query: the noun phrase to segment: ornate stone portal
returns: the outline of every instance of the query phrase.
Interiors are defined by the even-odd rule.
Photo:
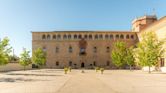
[[[83,37],[79,42],[79,48],[80,52],[79,50],[80,60],[81,68],[84,68],[85,67],[85,63],[83,63],[87,61],[85,61],[87,52],[86,53],[87,42]]]
[[[87,41],[83,38],[79,41],[80,54],[79,52],[80,57],[81,56],[85,56],[86,54]]]

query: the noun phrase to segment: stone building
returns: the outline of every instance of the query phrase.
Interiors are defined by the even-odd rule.
[[[80,68],[82,67],[87,68],[91,68],[94,66],[99,66],[107,68],[112,68],[114,67],[110,56],[113,48],[113,44],[117,41],[124,41],[129,46],[133,46],[139,42],[140,34],[145,31],[151,31],[151,28],[152,29],[158,33],[158,31],[158,30],[162,30],[159,32],[164,38],[164,34],[166,34],[163,29],[165,29],[166,31],[166,19],[165,17],[158,20],[156,16],[144,16],[134,20],[132,23],[132,30],[126,31],[66,31],[38,32],[33,31],[32,34],[32,51],[40,47],[41,48],[47,53],[47,58],[46,67],[51,68],[62,68],[66,66],[69,66],[73,68]],[[163,61],[165,60],[164,58]]]
[[[144,23],[142,19],[142,21],[137,21],[137,25],[138,24],[140,25],[136,27],[138,28],[142,28],[138,31],[134,30],[132,31],[137,32],[137,35],[140,42],[141,40],[141,35],[145,33],[146,32],[154,32],[157,36],[158,40],[161,40],[166,39],[166,16],[159,19],[158,20],[156,16],[143,16],[145,17],[140,17],[148,20],[150,21],[144,21]],[[165,68],[166,64],[165,65],[166,59],[166,51],[165,51],[163,56],[160,58],[159,65],[161,68]],[[163,49],[166,49],[166,42],[163,46]],[[150,25],[145,25],[145,24],[149,24]],[[140,20],[139,18],[138,20]]]

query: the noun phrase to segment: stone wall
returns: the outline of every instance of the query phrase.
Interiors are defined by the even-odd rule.
[[[112,31],[104,32],[105,31],[97,32],[85,32],[87,31],[82,32],[76,31],[78,32],[65,32],[61,31],[63,32],[33,32],[32,35],[33,36],[32,47],[33,51],[38,48],[43,48],[44,52],[45,50],[47,54],[47,60],[46,64],[48,68],[62,68],[66,66],[70,66],[73,68],[81,68],[81,65],[84,64],[85,68],[91,68],[95,66],[98,66],[108,68],[113,68],[111,57],[111,52],[113,48],[113,44],[117,41],[121,41],[126,42],[127,45],[130,46],[135,45],[137,42],[138,41],[137,36],[135,32],[110,32]],[[79,41],[84,38],[87,43],[86,51],[86,55],[82,56],[79,55],[80,52]],[[72,51],[70,54],[69,50],[69,47],[72,47]],[[94,47],[96,47],[96,52],[94,52]],[[62,38],[57,38],[58,35],[62,36],[60,37]],[[85,36],[89,36],[90,35],[93,37],[91,38]],[[74,38],[75,35],[77,35],[77,38]],[[58,52],[56,52],[56,50],[58,47]],[[53,37],[55,36],[56,38]]]

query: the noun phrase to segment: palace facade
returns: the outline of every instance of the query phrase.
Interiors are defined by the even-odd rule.
[[[155,31],[159,37],[160,38],[164,37],[166,33],[166,18],[164,17],[158,20],[156,16],[144,16],[134,20],[132,23],[132,30],[126,31],[59,31],[43,32],[33,31],[32,34],[32,51],[40,47],[41,48],[47,53],[47,56],[46,67],[51,68],[62,68],[66,66],[69,66],[73,68],[82,68],[80,67],[89,68],[93,68],[94,66],[98,66],[108,68],[114,68],[114,66],[112,63],[111,56],[111,52],[113,48],[113,44],[117,41],[125,41],[128,47],[136,45],[140,40],[142,32],[151,31]],[[164,66],[165,56],[163,56],[161,65]]]

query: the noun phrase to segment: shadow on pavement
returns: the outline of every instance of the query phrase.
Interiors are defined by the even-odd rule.
[[[33,79],[30,79],[18,78],[0,78],[0,82],[22,82],[20,81],[25,82],[40,81],[50,81],[48,80]]]
[[[19,73],[9,73],[6,75],[17,75],[30,76],[64,76],[62,75],[57,75],[45,74],[31,74]]]

